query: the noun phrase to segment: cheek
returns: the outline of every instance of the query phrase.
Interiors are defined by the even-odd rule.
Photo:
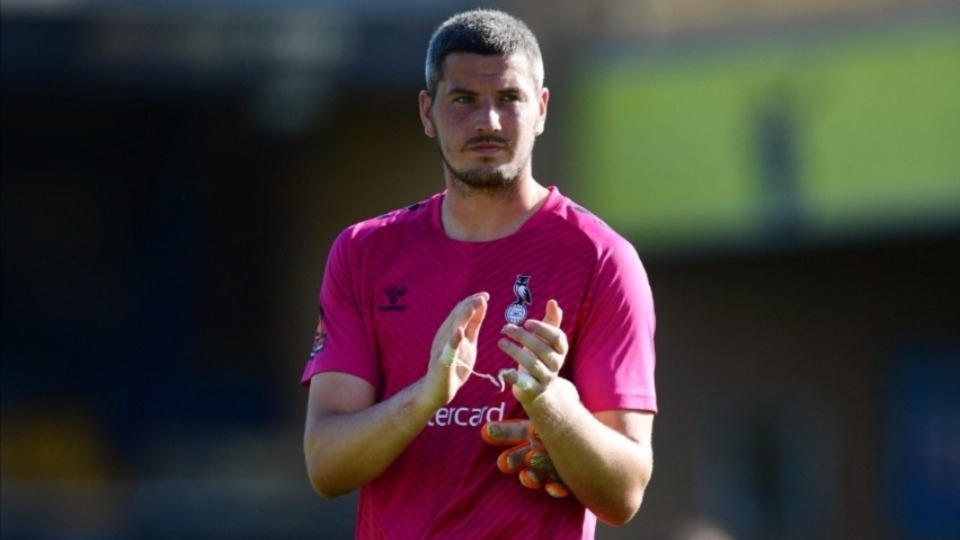
[[[463,107],[450,107],[437,114],[438,120],[441,124],[452,127],[460,126],[470,121],[470,110]]]
[[[457,137],[458,131],[462,129],[466,121],[463,115],[453,114],[448,111],[443,114],[437,114],[432,117],[434,129],[438,138],[449,140]]]
[[[536,138],[542,131],[542,125],[538,116],[534,115],[529,115],[524,117],[519,125],[520,133],[523,138]]]

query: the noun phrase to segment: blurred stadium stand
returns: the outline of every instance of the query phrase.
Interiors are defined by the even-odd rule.
[[[315,295],[329,243],[344,225],[426,197],[441,187],[435,148],[421,133],[416,107],[426,39],[439,20],[476,2],[352,0],[181,0],[177,1],[1,0],[2,304],[0,539],[350,538],[355,497],[325,501],[312,494],[304,471],[300,437],[306,394],[297,383],[315,324]],[[960,84],[959,7],[957,1],[696,0],[486,1],[525,18],[542,38],[551,95],[551,117],[535,156],[537,177],[585,200],[634,239],[650,273],[658,305],[658,382],[662,411],[655,430],[657,470],[641,513],[624,529],[599,528],[598,538],[783,540],[812,538],[941,539],[960,535],[960,292],[960,110],[952,100],[866,123],[886,133],[930,136],[923,163],[907,164],[893,185],[903,204],[860,228],[840,226],[816,235],[804,220],[796,236],[773,234],[758,243],[747,228],[721,243],[707,240],[719,225],[691,219],[693,241],[650,235],[640,197],[682,209],[693,192],[674,198],[656,186],[702,178],[643,178],[642,169],[602,163],[590,144],[628,153],[636,140],[587,121],[607,103],[591,103],[591,91],[626,92],[622,117],[633,120],[640,99],[608,66],[667,66],[639,77],[691,92],[661,96],[665,121],[687,122],[698,86],[671,86],[670,67],[702,64],[706,73],[727,72],[772,50],[848,41],[878,32],[946,44],[930,67],[946,89]],[[756,149],[736,142],[723,161],[742,165]],[[711,149],[686,148],[681,161],[708,163]],[[899,119],[934,114],[934,119],[910,132]],[[792,72],[797,79],[825,72],[815,61]],[[940,202],[936,207],[915,204],[921,187]],[[733,63],[699,52],[740,50]],[[778,158],[810,168],[811,153]],[[736,205],[766,196],[736,191]],[[883,86],[862,102],[883,103]],[[741,167],[728,175],[747,186]]]

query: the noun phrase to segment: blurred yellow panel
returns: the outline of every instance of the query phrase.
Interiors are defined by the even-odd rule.
[[[864,30],[673,51],[643,52],[596,64],[584,70],[574,91],[575,115],[571,136],[574,195],[607,221],[650,249],[719,241],[738,242],[787,240],[955,225],[960,221],[960,66],[960,34],[956,27]]]

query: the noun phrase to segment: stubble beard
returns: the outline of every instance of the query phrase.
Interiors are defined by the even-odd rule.
[[[491,196],[505,196],[515,193],[518,189],[520,176],[530,162],[530,155],[520,162],[503,164],[493,167],[478,167],[471,169],[458,169],[452,166],[445,154],[441,145],[440,153],[446,175],[452,180],[451,187],[463,195],[479,194]]]

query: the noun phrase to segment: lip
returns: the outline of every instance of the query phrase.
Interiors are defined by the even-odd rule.
[[[505,146],[497,144],[489,143],[482,143],[469,146],[468,150],[480,153],[488,154],[495,153],[505,150]]]
[[[494,154],[501,151],[505,149],[505,147],[501,145],[497,144],[476,144],[469,147],[470,150],[484,154]]]
[[[508,141],[498,136],[488,135],[478,135],[470,139],[465,142],[465,150],[470,151],[487,154],[508,150]]]

